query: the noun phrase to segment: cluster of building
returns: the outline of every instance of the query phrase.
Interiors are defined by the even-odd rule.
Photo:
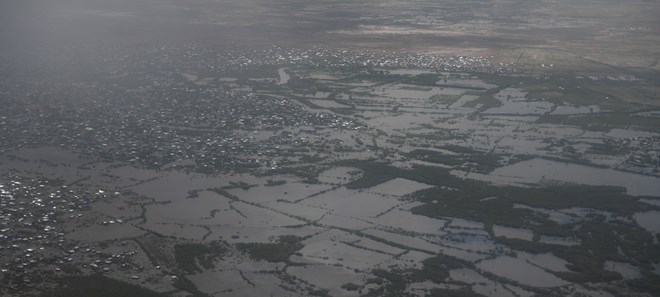
[[[128,162],[137,167],[158,168],[176,161],[186,160],[194,161],[193,169],[213,172],[233,170],[243,167],[273,167],[273,161],[261,156],[264,152],[273,150],[275,141],[282,145],[280,137],[256,140],[252,135],[255,131],[278,131],[288,127],[315,127],[312,129],[359,129],[362,125],[349,118],[326,112],[312,112],[294,101],[281,96],[257,94],[248,90],[203,86],[192,84],[179,76],[175,78],[168,72],[155,72],[140,77],[159,83],[137,88],[115,83],[73,84],[44,80],[37,85],[17,84],[7,88],[5,96],[16,100],[7,100],[6,109],[0,110],[0,141],[4,144],[2,150],[9,151],[26,147],[47,146],[57,146],[108,159]],[[296,146],[310,144],[292,139],[290,144]]]
[[[508,73],[516,71],[516,66],[512,64],[493,63],[489,57],[479,56],[442,56],[426,54],[391,52],[380,50],[373,51],[365,50],[356,51],[328,48],[294,49],[274,46],[269,48],[249,51],[215,51],[199,47],[192,46],[184,49],[163,48],[154,52],[169,58],[176,57],[185,60],[192,69],[204,69],[209,72],[228,71],[232,72],[269,65],[302,65],[311,67],[345,69],[349,67],[362,66],[370,67],[428,69],[436,71],[482,73]]]
[[[637,171],[642,170],[643,173],[656,176],[660,175],[660,137],[654,136],[643,136],[641,137],[634,137],[622,139],[618,141],[621,148],[622,148],[631,153],[624,163],[625,165],[632,166]]]
[[[101,199],[108,199],[108,195],[102,191],[92,192],[81,189],[72,189],[57,181],[27,178],[9,174],[0,177],[0,287],[16,292],[24,290],[41,282],[45,276],[51,276],[57,273],[74,273],[86,268],[105,270],[108,264],[116,263],[129,265],[130,254],[109,255],[99,252],[88,244],[80,244],[66,238],[63,226],[69,221],[80,219],[89,204]]]

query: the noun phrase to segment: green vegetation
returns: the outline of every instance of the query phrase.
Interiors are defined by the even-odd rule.
[[[374,275],[379,278],[378,282],[384,285],[374,290],[370,290],[365,296],[402,296],[406,288],[408,283],[410,282],[407,278],[407,274],[403,271],[389,271],[381,269],[375,269],[370,272]]]
[[[225,189],[221,188],[209,188],[208,191],[210,191],[214,192],[231,200],[238,201],[239,199],[238,197],[226,191]]]
[[[434,132],[428,133],[418,134],[410,133],[406,133],[406,139],[414,139],[416,138],[424,140],[434,141],[453,140],[460,139],[464,139],[469,136],[465,134],[458,134],[454,131],[438,129]]]
[[[489,172],[500,166],[501,166],[500,160],[500,156],[473,151],[467,148],[461,148],[471,151],[467,154],[453,155],[444,154],[438,151],[422,149],[416,149],[404,155],[410,158],[427,162],[442,164],[452,166],[464,170],[485,173]]]
[[[329,290],[325,289],[320,289],[318,290],[314,290],[309,292],[310,295],[313,296],[326,297],[330,297]]]
[[[439,80],[439,76],[436,74],[425,73],[427,74],[419,74],[405,80],[404,83],[413,84],[413,85],[432,86],[436,86],[436,84]]]
[[[468,288],[459,290],[455,290],[445,289],[435,288],[431,290],[430,296],[433,297],[479,297],[483,296],[483,295],[473,292],[472,290]]]
[[[247,253],[256,260],[263,260],[271,262],[287,262],[290,256],[305,246],[300,242],[302,238],[294,236],[288,235],[286,236],[281,236],[277,243],[240,243],[236,246],[241,250]]]
[[[346,164],[344,165],[355,167],[364,170],[364,174],[358,179],[348,183],[345,186],[350,189],[354,189],[369,188],[396,178],[400,175],[400,169],[394,168],[384,163],[368,162],[362,162],[364,163]],[[340,162],[343,163],[351,163],[349,162]]]
[[[325,84],[317,81],[313,79],[303,78],[299,78],[293,75],[290,80],[287,82],[286,86],[292,90],[299,93],[308,93],[312,94],[319,91],[328,92],[332,92],[333,90]]]
[[[652,86],[640,81],[635,82],[627,81],[611,81],[609,80],[599,81],[572,79],[568,80],[560,76],[545,78],[547,79],[541,81],[525,80],[523,90],[529,92],[526,97],[537,100],[545,100],[557,104],[571,104],[581,106],[590,106],[595,105],[604,110],[609,110],[617,112],[629,112],[641,108],[640,102],[643,100],[658,100],[657,95]]]
[[[462,217],[486,223],[488,229],[494,224],[532,229],[535,234],[567,237],[573,235],[581,241],[580,245],[568,247],[524,241],[517,239],[495,238],[513,249],[536,253],[551,252],[571,263],[571,272],[557,274],[567,280],[581,282],[618,280],[622,277],[617,273],[603,270],[603,263],[608,260],[617,261],[627,261],[631,259],[637,263],[648,263],[660,261],[660,246],[653,243],[652,235],[634,224],[621,221],[607,221],[601,216],[594,216],[574,224],[561,225],[548,219],[545,214],[522,208],[513,208],[514,204],[524,204],[534,207],[548,209],[558,209],[578,207],[608,211],[623,216],[628,216],[637,212],[657,208],[640,202],[634,198],[626,195],[622,188],[568,185],[560,185],[527,189],[512,187],[494,187],[470,181],[464,181],[464,185],[456,187],[461,190],[427,189],[414,194],[417,198],[430,203],[413,209],[413,213],[434,217]],[[484,197],[497,197],[483,201]],[[619,249],[626,251],[624,256],[620,253]],[[431,203],[434,199],[438,203]]]
[[[648,292],[657,296],[660,292],[660,276],[652,272],[650,268],[646,267],[643,271],[643,277],[627,281],[627,284],[632,287],[640,290]]]
[[[327,169],[327,166],[307,165],[301,166],[281,167],[267,171],[264,175],[272,176],[277,175],[286,175],[288,174],[303,178],[305,182],[311,183],[315,183],[320,173]]]
[[[342,285],[341,288],[346,290],[349,291],[357,291],[360,287],[359,285],[351,283],[347,283],[347,284]]]
[[[550,79],[539,82],[528,81],[523,89],[528,92],[527,98],[538,100],[545,100],[557,104],[565,104],[567,103],[582,106],[597,105],[604,102],[606,99],[607,95],[599,91],[582,87],[585,83],[594,84],[585,81],[580,84],[565,80]]]
[[[425,91],[427,92],[432,90],[433,89],[429,87],[413,86],[403,85],[405,86],[402,86],[398,89],[405,90],[421,91]]]
[[[330,76],[338,78],[339,78],[349,75],[345,73],[340,71],[330,71],[316,70],[309,73],[309,76]]]
[[[613,140],[605,138],[602,144],[598,143],[592,144],[589,149],[585,152],[589,154],[612,155],[616,155],[624,153],[629,151],[620,145],[617,145]]]
[[[353,189],[368,188],[379,184],[399,177],[433,185],[441,185],[448,181],[457,182],[460,180],[449,173],[449,171],[443,168],[424,166],[416,166],[411,170],[401,169],[384,163],[371,160],[343,160],[334,163],[337,165],[358,168],[365,172],[360,178],[347,184],[346,187]]]
[[[457,269],[465,267],[471,267],[470,263],[448,256],[442,255],[438,255],[427,259],[422,262],[423,266],[422,270],[415,270],[412,274],[411,278],[415,281],[420,281],[429,280],[438,283],[442,283],[449,275],[449,271],[453,269]]]
[[[277,186],[286,184],[288,182],[285,180],[271,180],[269,179],[265,185],[266,186]]]
[[[458,217],[483,222],[491,233],[493,224],[514,227],[525,227],[531,229],[537,237],[542,235],[579,238],[581,245],[570,247],[503,238],[495,239],[515,249],[536,253],[551,252],[571,263],[571,271],[557,275],[567,280],[584,282],[617,280],[622,277],[617,273],[603,270],[604,261],[631,261],[648,264],[660,262],[660,245],[654,243],[652,235],[635,224],[622,221],[606,221],[603,216],[593,215],[574,224],[560,224],[549,219],[547,214],[524,208],[513,208],[517,203],[536,208],[555,210],[576,207],[610,212],[627,218],[637,212],[660,208],[643,203],[636,198],[627,195],[624,188],[606,186],[566,185],[553,185],[535,188],[500,187],[477,181],[457,178],[449,173],[446,169],[426,166],[416,166],[410,171],[371,161],[339,161],[340,165],[362,169],[365,173],[361,178],[346,185],[352,188],[367,188],[398,177],[443,187],[436,187],[416,192],[411,197],[427,203],[412,209],[413,213],[437,218],[448,217]],[[415,273],[415,277],[426,274],[431,279],[437,281],[445,278],[447,270],[461,264],[446,261],[445,257],[425,261],[423,271]],[[392,286],[398,287],[398,280],[391,279]],[[626,251],[623,256],[619,250]]]
[[[194,273],[201,272],[205,269],[213,269],[214,267],[213,263],[222,257],[226,251],[226,249],[220,242],[214,241],[208,245],[195,243],[178,244],[174,246],[174,251],[176,263],[180,269],[188,273]]]
[[[410,283],[428,280],[438,283],[443,283],[449,275],[449,270],[473,266],[471,263],[451,257],[443,255],[439,255],[426,259],[423,263],[424,267],[420,270],[394,270],[390,271],[382,269],[375,269],[370,272],[378,278],[368,280],[367,283],[374,283],[380,285],[378,288],[370,290],[365,296],[405,296],[405,290]],[[455,290],[444,290],[438,289],[434,294],[432,290],[431,296],[480,296],[472,291],[468,286]]]
[[[184,276],[180,276],[182,277],[179,277],[174,281],[173,286],[178,289],[191,293],[191,297],[207,297],[210,295],[204,293],[200,291],[194,283]],[[141,295],[137,295],[135,296],[139,296]]]
[[[601,131],[606,131],[615,128],[624,128],[633,126],[639,129],[656,132],[660,131],[660,121],[658,118],[637,116],[621,113],[612,113],[604,114],[577,115],[544,115],[537,120],[537,123],[548,123],[569,125],[578,126],[584,130]]]
[[[52,292],[43,293],[41,297],[105,297],[128,296],[155,297],[164,297],[168,295],[159,293],[134,285],[106,277],[102,275],[91,275],[89,276],[75,276],[65,277],[57,280],[61,287]]]
[[[476,99],[467,102],[462,106],[466,107],[475,108],[479,105],[481,110],[484,110],[489,108],[498,107],[501,105],[501,102],[496,99],[490,94],[483,94],[485,95],[481,95]]]
[[[458,84],[459,85],[447,84],[443,84],[437,83],[441,80],[437,74],[419,74],[408,79],[403,82],[405,83],[414,85],[427,86],[445,87],[463,89],[477,91],[482,91],[486,89],[482,87],[473,86],[469,86]]]
[[[229,73],[215,74],[209,73],[208,76],[220,76],[226,75],[240,79],[246,80],[250,78],[272,78],[274,79],[278,77],[278,69],[282,66],[278,65],[259,65],[261,66],[251,68],[243,69],[231,69]],[[204,72],[198,72],[197,74],[201,76],[207,76]],[[223,71],[217,67],[216,70]]]
[[[459,95],[438,94],[433,96],[429,99],[431,102],[443,104],[451,104],[457,101],[461,96]]]
[[[230,185],[227,186],[223,186],[222,189],[232,189],[239,188],[245,190],[247,190],[253,187],[258,186],[256,185],[251,185],[246,183],[242,181],[237,182],[229,181]]]
[[[305,163],[317,163],[322,161],[326,159],[325,157],[322,157],[318,155],[304,155],[300,158],[300,162]]]

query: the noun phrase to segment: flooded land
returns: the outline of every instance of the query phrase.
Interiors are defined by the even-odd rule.
[[[447,12],[424,1],[409,7],[393,0],[359,5],[337,1],[334,13],[318,14],[320,4],[307,4],[290,16],[311,31],[275,32],[299,27],[273,20],[299,3],[279,0],[261,7],[263,15],[246,15],[255,4],[223,3],[230,10],[177,10],[167,17],[194,27],[198,38],[229,28],[238,32],[224,44],[190,42],[191,33],[162,20],[164,28],[187,33],[174,41],[156,34],[159,45],[144,45],[128,37],[110,46],[100,41],[71,49],[65,39],[52,48],[22,52],[7,48],[0,56],[0,186],[0,296],[98,296],[100,287],[117,296],[654,296],[660,294],[660,87],[657,63],[635,54],[603,64],[631,47],[597,53],[565,30],[588,32],[606,20],[588,14],[584,5],[570,15],[554,14],[549,7],[530,9],[536,20],[518,15],[515,27],[496,18],[476,23],[460,19],[456,11],[467,11],[460,3],[440,4]],[[108,19],[96,29],[110,34],[117,22],[135,22],[133,14],[110,5],[101,9],[54,10],[76,22],[90,17]],[[641,44],[657,37],[645,18],[638,24],[612,24],[597,31],[603,44],[622,36]],[[545,51],[531,43],[508,51],[503,45],[521,42],[531,28],[572,40],[563,50]],[[264,46],[262,33],[240,34],[259,27],[275,35]],[[498,33],[486,43],[476,37],[495,28]],[[446,36],[443,47],[423,37]],[[511,5],[506,1],[495,1],[495,13]],[[566,54],[581,47],[589,57]],[[331,41],[321,42],[312,31],[317,30]],[[35,10],[20,10],[27,19]],[[165,12],[178,5],[160,7]]]

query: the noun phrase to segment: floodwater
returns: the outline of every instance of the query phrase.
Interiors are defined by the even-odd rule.
[[[640,199],[640,201],[651,205],[660,206],[660,199]]]
[[[358,248],[339,241],[321,241],[308,244],[299,252],[306,259],[329,266],[340,264],[351,269],[368,270],[377,265],[391,258],[392,255],[374,252],[362,248]]]
[[[489,109],[484,112],[486,114],[515,114],[526,115],[537,114],[535,115],[545,114],[551,111],[554,106],[552,103],[540,101],[531,101],[524,97],[527,94],[520,90],[512,88],[507,88],[494,95],[494,98],[501,102],[501,106]]]
[[[443,80],[436,82],[438,84],[450,85],[458,87],[476,88],[489,89],[496,88],[497,85],[487,83],[479,79],[450,78],[445,81]]]
[[[558,245],[569,246],[579,245],[580,241],[576,240],[576,239],[559,237],[542,235],[540,238],[539,242],[541,243]]]
[[[578,106],[560,105],[555,108],[551,113],[551,114],[556,115],[566,115],[583,114],[596,113],[600,112],[600,107],[596,106],[597,105],[587,106]]]
[[[503,297],[507,297],[516,296],[516,294],[513,294],[508,288],[501,284],[493,281],[485,277],[472,269],[462,268],[463,269],[450,270],[450,278],[454,280],[467,283],[472,285],[472,290],[476,292],[485,296]],[[518,294],[519,297],[521,294]]]
[[[554,287],[568,284],[569,283],[544,270],[543,269],[533,265],[524,259],[507,256],[501,256],[491,260],[487,260],[477,263],[477,267],[484,270],[502,277],[504,277],[526,285],[537,287]],[[501,268],[506,267],[506,269]]]
[[[639,137],[655,137],[660,136],[660,134],[658,133],[634,130],[624,129],[613,129],[602,135],[608,137],[617,138],[621,139]]]
[[[430,74],[435,73],[429,70],[423,69],[393,69],[388,71],[389,74],[396,75],[416,76],[422,74]]]
[[[532,241],[534,235],[532,231],[528,229],[508,227],[496,225],[493,226],[494,235],[497,237],[502,237],[518,239],[529,241]]]
[[[394,84],[392,85],[387,85],[378,87],[371,93],[378,96],[391,98],[400,100],[401,99],[426,100],[435,95],[461,95],[465,93],[465,89],[455,88],[431,87],[421,87],[413,85],[399,84]]]
[[[656,234],[660,234],[660,211],[650,211],[637,213],[634,216],[635,221],[643,228],[652,233]]]
[[[410,232],[414,232],[438,235],[446,233],[447,232],[441,231],[448,222],[445,220],[440,220],[413,214],[408,211],[404,211],[399,209],[394,209],[394,210],[387,212],[375,219],[371,219],[370,221],[383,226],[387,226],[392,228],[396,228]]]
[[[308,99],[312,104],[325,108],[349,108],[352,106],[345,105],[337,102],[333,100],[321,99]]]
[[[660,178],[615,170],[549,160],[538,158],[524,161],[496,169],[485,178],[489,181],[496,182],[537,183],[544,180],[548,181],[552,180],[557,181],[590,185],[609,185],[626,187],[628,194],[636,196],[656,196],[660,197]]]
[[[562,272],[569,271],[566,265],[570,263],[549,253],[537,254],[533,254],[522,252],[517,252],[517,257],[539,267],[556,272]]]
[[[368,275],[360,273],[357,273],[351,269],[342,267],[323,265],[307,265],[305,266],[291,266],[286,269],[287,273],[322,288],[329,289],[330,296],[358,296],[358,292],[350,292],[339,288],[343,285],[351,282],[352,283],[360,285],[365,283]]]
[[[137,228],[130,224],[124,223],[120,224],[115,222],[115,224],[107,225],[94,224],[84,228],[79,228],[65,235],[67,238],[82,241],[102,241],[115,240],[119,238],[129,238],[142,236],[145,232]]]
[[[323,172],[319,174],[318,180],[322,183],[333,184],[338,184],[347,183],[357,178],[357,174],[362,172],[361,170],[350,167],[334,167]]]
[[[331,210],[333,214],[341,216],[363,219],[376,216],[381,213],[399,204],[399,199],[392,198],[377,194],[341,188],[336,190],[324,193],[308,199],[303,202],[306,205],[316,206],[325,209]]]
[[[535,212],[541,213],[547,216],[547,218],[560,224],[571,224],[576,222],[580,220],[578,216],[571,213],[567,213],[560,211],[553,210],[540,208],[536,208],[521,204],[514,204],[514,208],[522,208],[531,210]]]
[[[387,195],[402,196],[408,194],[410,194],[423,189],[431,188],[432,186],[407,179],[399,178],[394,179],[370,188],[367,191],[380,194]]]
[[[479,96],[473,95],[462,95],[459,99],[450,105],[449,104],[448,108],[452,109],[467,108],[463,106],[471,101],[472,101],[479,98]]]
[[[642,275],[639,268],[631,264],[627,263],[618,262],[610,261],[606,261],[604,264],[604,269],[617,272],[622,275],[623,278],[627,280],[632,279],[640,278]]]
[[[277,83],[279,85],[283,85],[287,84],[290,79],[290,75],[284,71],[288,69],[289,68],[279,68],[278,71],[279,79]]]

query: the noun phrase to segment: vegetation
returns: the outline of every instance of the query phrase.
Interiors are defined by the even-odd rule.
[[[373,269],[371,273],[381,279],[378,281],[384,284],[380,287],[378,289],[369,291],[365,296],[402,296],[404,292],[409,281],[406,274],[402,271],[389,271],[381,269]]]
[[[660,292],[660,276],[649,271],[651,269],[646,269],[642,272],[644,276],[640,278],[627,281],[627,284],[632,287],[655,295],[656,297]]]
[[[359,285],[352,283],[348,283],[343,285],[342,284],[341,288],[346,290],[349,291],[357,291],[360,287]]]
[[[174,281],[173,286],[178,289],[191,293],[191,297],[207,297],[210,295],[205,294],[199,290],[195,284],[187,278],[184,276],[180,276],[182,277],[179,277]]]
[[[201,272],[205,269],[211,269],[214,267],[213,262],[222,257],[226,251],[226,249],[220,242],[214,241],[208,245],[195,243],[178,244],[174,246],[175,259],[179,268],[188,273],[194,273]]]
[[[286,184],[288,182],[285,180],[271,180],[269,179],[265,185],[266,186],[277,186]]]
[[[423,262],[423,268],[420,270],[394,270],[390,271],[382,269],[375,269],[370,272],[378,278],[368,280],[367,283],[373,283],[381,285],[376,289],[371,290],[363,296],[404,296],[408,284],[428,280],[438,283],[443,283],[449,275],[449,270],[465,267],[473,267],[471,263],[448,256],[442,255],[438,255],[427,259]],[[468,286],[457,290],[445,290],[439,289],[431,292],[431,296],[480,296],[472,291]]]
[[[422,270],[415,270],[412,274],[411,278],[415,281],[429,280],[438,283],[442,283],[449,275],[449,270],[472,266],[469,263],[449,256],[442,255],[438,255],[427,259],[422,262],[423,266]]]
[[[405,85],[400,87],[401,90],[405,90],[422,91],[427,91],[427,92],[432,90],[433,89],[429,87],[413,86],[409,86]]]
[[[350,189],[355,189],[368,188],[388,181],[394,179],[400,175],[397,169],[383,163],[369,162],[364,163],[356,164],[351,165],[357,168],[364,170],[364,174],[358,179],[348,183],[346,187]]]
[[[239,199],[238,197],[226,191],[225,189],[221,188],[210,188],[206,190],[208,190],[214,192],[231,200],[238,201]]]
[[[58,279],[58,283],[61,284],[60,288],[52,292],[43,293],[41,297],[104,297],[127,296],[156,297],[165,297],[167,295],[156,292],[131,284],[117,280],[101,275],[92,275],[88,276],[71,276]]]
[[[474,292],[470,289],[453,290],[447,289],[433,288],[430,295],[432,297],[479,297],[484,295],[482,295]]]
[[[468,154],[448,155],[437,151],[424,149],[416,149],[404,155],[410,158],[428,162],[442,164],[456,167],[463,170],[487,173],[502,165],[500,162],[501,157],[498,155],[481,153],[472,151]]]
[[[637,198],[626,195],[624,188],[605,186],[594,186],[562,184],[531,188],[523,188],[507,186],[500,187],[477,181],[460,179],[452,175],[445,169],[426,166],[416,166],[411,170],[404,170],[373,161],[345,161],[340,165],[361,168],[365,175],[346,186],[353,188],[367,188],[398,177],[439,186],[414,193],[413,198],[427,203],[412,209],[413,213],[434,217],[458,217],[484,222],[491,233],[494,224],[506,226],[530,228],[538,238],[542,235],[578,238],[582,244],[569,247],[515,239],[495,238],[514,249],[537,253],[550,252],[570,262],[571,271],[557,274],[563,279],[579,282],[608,281],[622,279],[618,273],[604,270],[603,263],[607,261],[627,261],[631,259],[637,263],[657,263],[660,259],[660,245],[654,243],[652,235],[635,224],[622,221],[606,221],[603,216],[594,215],[574,224],[560,224],[549,219],[545,213],[526,208],[515,208],[516,203],[536,208],[554,210],[576,207],[610,212],[624,217],[640,212],[659,208],[640,202]],[[446,278],[448,269],[459,267],[460,263],[452,262],[445,257],[426,260],[422,270],[413,274],[417,278],[439,281]],[[393,290],[397,288],[398,280],[392,276],[390,282]],[[389,274],[382,273],[381,277],[388,278]],[[626,252],[621,255],[620,249]]]
[[[307,181],[312,181],[317,180],[319,174],[327,168],[325,166],[307,165],[301,166],[280,167],[276,169],[269,170],[266,174],[270,176],[277,175],[285,175],[289,174],[297,176],[303,178]]]
[[[263,260],[271,262],[287,262],[290,256],[305,246],[300,242],[302,238],[294,236],[288,235],[286,236],[281,236],[276,243],[240,243],[236,246],[241,250],[249,254],[254,260]]]
[[[578,126],[582,129],[596,131],[606,131],[615,128],[625,128],[633,125],[639,129],[657,132],[660,131],[660,128],[658,118],[638,116],[622,113],[611,113],[609,114],[569,115],[544,115],[537,120],[538,123],[548,123]]]
[[[490,108],[497,107],[501,105],[501,102],[493,97],[493,95],[489,94],[484,94],[473,100],[467,102],[462,106],[467,107],[475,108],[479,105],[481,110],[482,110]]]
[[[462,217],[484,222],[489,226],[496,224],[515,227],[524,227],[532,229],[536,235],[575,236],[581,241],[580,245],[568,247],[514,239],[495,238],[513,249],[536,253],[551,252],[571,263],[571,272],[557,274],[568,281],[582,282],[618,280],[622,277],[618,273],[604,270],[603,263],[608,260],[617,261],[626,261],[630,258],[639,263],[648,263],[660,261],[660,245],[654,244],[652,235],[634,224],[620,221],[605,221],[603,217],[595,216],[575,224],[561,225],[548,219],[544,214],[525,209],[512,207],[517,203],[545,209],[558,209],[576,207],[605,210],[622,215],[628,215],[652,208],[624,194],[622,189],[611,187],[601,187],[562,185],[528,189],[486,186],[473,183],[469,190],[449,191],[436,188],[419,192],[415,195],[423,200],[434,199],[439,203],[430,203],[413,209],[414,213],[435,217]],[[482,202],[483,197],[497,197]],[[624,256],[620,253],[620,249],[626,251]]]
[[[253,187],[258,186],[256,185],[251,185],[246,183],[242,181],[237,182],[229,181],[230,185],[222,187],[222,189],[232,189],[239,188],[245,190],[247,190]]]
[[[311,292],[309,294],[312,296],[326,297],[330,297],[329,291],[326,289],[320,289],[318,290],[309,291]]]
[[[460,97],[460,95],[450,95],[442,94],[438,94],[431,97],[430,100],[431,101],[435,103],[447,104],[451,104],[457,101]]]

